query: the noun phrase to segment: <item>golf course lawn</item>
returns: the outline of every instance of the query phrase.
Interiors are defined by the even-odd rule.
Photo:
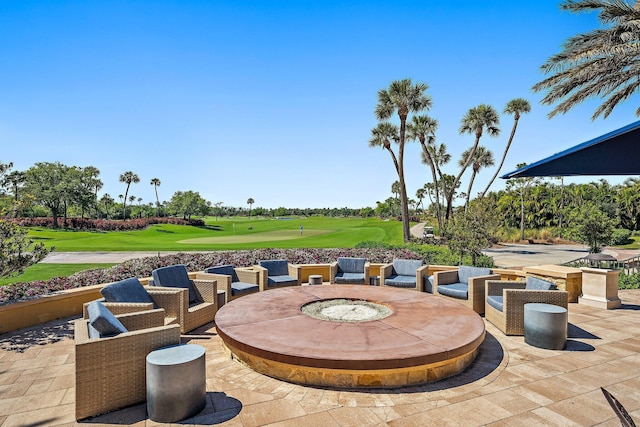
[[[283,219],[235,217],[229,218],[220,218],[206,217],[204,227],[163,224],[153,225],[144,230],[134,231],[104,232],[56,230],[40,228],[29,229],[29,235],[35,242],[42,242],[48,247],[54,246],[57,252],[107,251],[187,251],[232,250],[276,247],[280,248],[325,247],[352,247],[363,241],[374,241],[392,244],[402,244],[402,226],[400,221],[371,218],[296,217]]]

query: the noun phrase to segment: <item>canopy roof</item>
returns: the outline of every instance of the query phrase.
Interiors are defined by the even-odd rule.
[[[588,141],[504,175],[500,177],[506,179],[524,177],[564,176],[593,175],[640,175],[640,121],[631,124]]]

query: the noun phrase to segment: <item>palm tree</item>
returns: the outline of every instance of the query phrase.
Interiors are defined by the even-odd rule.
[[[525,98],[515,98],[507,103],[503,112],[506,114],[513,114],[514,118],[514,121],[509,139],[506,145],[501,161],[492,178],[480,196],[480,198],[483,198],[497,177],[504,163],[511,144],[513,140],[521,114],[530,112],[530,104]]]
[[[404,242],[409,242],[410,236],[408,202],[404,172],[404,153],[406,126],[407,118],[410,113],[422,111],[431,107],[432,101],[430,97],[424,93],[428,89],[428,85],[424,83],[417,83],[414,85],[410,79],[392,81],[389,88],[378,91],[378,102],[375,109],[375,115],[378,120],[387,120],[391,118],[394,112],[397,112],[400,122],[400,127],[398,143],[399,145],[397,170],[401,188],[401,204]]]
[[[399,165],[397,157],[391,147],[391,141],[398,143],[399,139],[399,128],[394,124],[384,121],[386,122],[380,122],[376,127],[371,130],[371,137],[369,141],[369,147],[376,147],[380,146],[389,152],[395,167],[397,173],[399,174]]]
[[[446,220],[450,218],[452,211],[453,194],[463,174],[474,158],[477,147],[485,129],[488,135],[494,137],[498,136],[500,131],[498,127],[499,123],[499,116],[495,109],[489,105],[481,104],[478,106],[470,109],[463,117],[459,131],[460,134],[468,133],[475,135],[475,140],[473,146],[468,151],[468,155],[459,173],[455,178],[447,194],[447,201]]]
[[[571,37],[564,43],[562,51],[550,57],[540,68],[544,73],[553,75],[532,86],[535,92],[548,90],[541,103],[547,105],[558,103],[548,116],[552,117],[559,113],[565,113],[588,98],[606,98],[593,114],[592,121],[602,113],[605,119],[617,105],[628,98],[640,89],[640,58],[638,54],[638,41],[640,37],[640,8],[637,1],[613,0],[567,0],[560,5],[561,9],[576,13],[598,11],[598,17],[604,28],[598,29]],[[640,116],[640,107],[635,113]]]
[[[421,206],[422,210],[423,211],[424,211],[424,207],[423,200],[426,196],[426,191],[424,187],[423,188],[419,188],[416,192],[416,197],[418,200],[418,204]]]
[[[123,220],[126,220],[126,204],[128,193],[131,183],[139,183],[140,179],[137,174],[130,171],[127,171],[120,175],[119,181],[127,184],[125,193],[123,199]]]
[[[393,181],[391,188],[391,192],[393,193],[396,200],[397,202],[398,196],[401,192],[400,186],[400,182],[399,181],[395,181],[394,183]]]
[[[429,165],[431,172],[435,191],[436,207],[436,213],[438,224],[438,229],[441,229],[441,218],[438,185],[438,180],[436,166],[436,155],[434,151],[435,139],[435,132],[438,125],[438,121],[426,115],[420,115],[418,116],[413,116],[411,123],[407,126],[408,134],[408,138],[414,140],[418,140],[422,147],[422,159],[424,163]]]
[[[256,203],[255,202],[253,198],[249,198],[246,203],[250,205],[249,214],[249,220],[251,217],[252,204]]]
[[[150,184],[154,186],[155,193],[156,199],[156,216],[159,216],[159,210],[160,204],[158,196],[157,187],[158,187],[162,184],[161,183],[160,179],[156,178],[152,178],[150,182]]]
[[[468,207],[473,183],[477,174],[481,168],[492,166],[494,165],[494,160],[492,152],[483,146],[478,146],[473,157],[472,166],[472,174],[470,179],[466,196],[465,211],[466,212]],[[458,165],[462,167],[469,155],[468,150],[462,153],[461,158]]]

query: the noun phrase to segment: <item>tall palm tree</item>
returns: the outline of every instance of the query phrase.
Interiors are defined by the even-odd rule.
[[[498,136],[500,132],[499,126],[499,116],[495,109],[489,105],[485,104],[481,104],[476,107],[472,108],[463,116],[459,130],[460,134],[468,133],[475,135],[475,140],[473,146],[468,151],[467,157],[459,173],[455,178],[447,194],[447,204],[446,217],[447,221],[451,217],[452,211],[453,195],[463,174],[474,158],[480,140],[485,130],[488,135],[494,137]]]
[[[156,199],[156,216],[159,216],[159,210],[160,204],[158,196],[157,188],[161,185],[161,182],[159,178],[152,178],[150,182],[150,184],[154,186],[155,193]]]
[[[530,104],[525,98],[515,98],[508,102],[503,112],[506,114],[513,114],[514,118],[514,121],[509,139],[507,143],[499,165],[490,181],[479,197],[483,198],[497,177],[504,163],[516,132],[517,127],[521,114],[530,112]]]
[[[638,43],[640,39],[640,8],[637,1],[621,0],[567,0],[559,6],[564,10],[577,13],[597,11],[603,28],[597,29],[571,37],[564,43],[562,51],[550,57],[540,68],[544,73],[553,75],[532,86],[535,92],[547,90],[546,95],[542,98],[541,103],[547,105],[557,104],[549,114],[550,118],[559,113],[565,113],[588,98],[603,98],[604,102],[593,112],[592,121],[600,115],[606,118],[617,105],[628,98],[640,89],[640,57],[638,53]],[[640,107],[635,113],[640,116]]]
[[[398,155],[398,172],[401,189],[401,205],[404,242],[408,242],[410,238],[409,217],[408,202],[404,172],[404,153],[406,126],[407,119],[410,113],[416,113],[430,108],[432,104],[431,98],[425,93],[429,86],[424,83],[419,83],[413,84],[410,78],[401,80],[392,81],[388,89],[382,89],[378,91],[378,102],[375,109],[376,118],[383,121],[391,118],[396,111],[400,121],[400,129],[398,142],[399,146]]]
[[[127,184],[125,193],[123,199],[123,220],[126,220],[126,204],[129,188],[132,183],[139,183],[140,179],[137,174],[136,174],[131,171],[127,171],[120,175],[119,182],[125,183]]]
[[[470,179],[466,196],[465,211],[466,212],[468,207],[473,184],[476,176],[480,169],[494,165],[493,153],[483,146],[478,146],[472,160],[472,174]],[[459,166],[463,166],[463,164],[469,156],[468,150],[462,153],[461,158],[459,162]]]
[[[391,191],[396,199],[397,200],[401,192],[400,186],[400,182],[398,181],[396,181],[392,183],[391,187]]]
[[[438,121],[426,115],[413,116],[411,122],[407,125],[408,137],[410,139],[419,141],[422,148],[422,159],[425,164],[429,165],[431,172],[435,191],[436,207],[436,213],[439,231],[441,228],[441,218],[438,185],[438,179],[436,167],[436,158],[434,150],[435,138],[435,132],[438,125]]]
[[[246,203],[250,205],[249,214],[249,220],[251,217],[252,204],[256,203],[255,202],[253,198],[249,198]]]
[[[422,211],[424,211],[424,207],[423,200],[426,196],[426,192],[425,188],[419,188],[416,192],[416,198],[418,199],[418,203],[421,207]]]

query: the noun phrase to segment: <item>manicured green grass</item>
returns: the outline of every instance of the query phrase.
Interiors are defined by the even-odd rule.
[[[393,220],[386,221],[375,218],[360,219],[356,218],[304,217],[298,218],[284,219],[235,217],[231,218],[219,218],[207,217],[205,227],[184,226],[164,224],[154,225],[144,230],[121,232],[94,232],[55,230],[39,228],[30,229],[29,234],[31,238],[48,246],[55,246],[57,251],[66,252],[105,251],[187,251],[232,250],[275,247],[282,248],[313,247],[317,248],[330,247],[352,247],[363,241],[376,241],[392,244],[402,244],[402,229],[401,222]],[[300,235],[300,225],[304,227]]]
[[[106,268],[115,264],[46,264],[37,264],[25,269],[23,274],[13,277],[0,279],[0,286],[11,283],[26,282],[37,280],[47,280],[54,277],[69,276],[77,272],[97,268]]]

